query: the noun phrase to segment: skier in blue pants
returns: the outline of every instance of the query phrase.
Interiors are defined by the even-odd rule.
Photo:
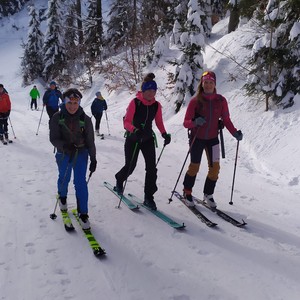
[[[56,160],[58,167],[59,173],[58,182],[57,180],[58,193],[60,196],[60,198],[67,198],[68,190],[68,185],[70,181],[71,177],[72,170],[73,170],[74,178],[73,182],[75,187],[78,209],[81,214],[88,214],[88,190],[86,180],[86,176],[88,161],[88,152],[86,149],[81,152],[78,152],[74,157],[57,152],[56,155]],[[64,206],[60,202],[60,206]]]
[[[56,158],[59,174],[57,184],[60,210],[67,211],[67,203],[68,185],[71,178],[72,169],[73,172],[79,218],[83,229],[90,229],[90,225],[88,213],[88,191],[86,179],[86,175],[88,163],[88,157],[90,157],[90,163],[89,170],[92,174],[96,169],[97,164],[96,157],[96,150],[94,140],[93,126],[90,117],[87,116],[80,105],[81,93],[76,89],[68,89],[63,95],[64,103],[61,107],[60,111],[54,114],[50,121],[50,141],[57,149]]]

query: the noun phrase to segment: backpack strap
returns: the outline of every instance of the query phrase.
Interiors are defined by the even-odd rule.
[[[80,115],[79,120],[79,125],[81,134],[84,136],[85,130],[85,114],[84,112]],[[65,121],[65,115],[60,111],[59,113],[60,117],[58,123],[60,125],[64,127],[69,133],[73,135],[73,134],[66,124]]]

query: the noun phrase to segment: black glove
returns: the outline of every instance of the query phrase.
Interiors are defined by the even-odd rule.
[[[162,134],[162,136],[164,139],[164,146],[168,145],[171,141],[171,134],[167,134],[166,132]]]
[[[93,159],[92,159],[90,163],[89,170],[91,173],[95,172],[97,164],[97,162],[95,158]]]
[[[224,128],[224,124],[223,120],[219,119],[218,122],[218,129],[223,129]]]
[[[238,141],[241,141],[243,138],[243,132],[242,134],[241,130],[236,131],[233,135]]]
[[[202,117],[200,116],[193,120],[195,126],[197,127],[202,126],[206,123],[206,120]]]

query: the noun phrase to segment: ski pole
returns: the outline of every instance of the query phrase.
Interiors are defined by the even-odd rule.
[[[88,185],[90,179],[92,175],[92,172],[90,172],[87,182]]]
[[[161,157],[166,145],[164,145],[161,151],[157,161],[156,163],[156,167],[157,166],[159,162]]]
[[[16,139],[16,137],[12,124],[10,117],[11,116],[8,117],[12,131],[13,135],[14,135],[14,139]]]
[[[120,206],[123,196],[127,183],[127,182],[129,175],[132,165],[134,159],[138,146],[138,142],[136,142],[134,148],[133,155],[132,155],[128,170],[126,178],[122,192],[120,196],[120,200],[118,206],[115,208],[120,208]]]
[[[236,154],[234,167],[233,180],[232,184],[231,197],[229,204],[232,205],[233,205],[233,200],[232,202],[233,195],[234,185],[235,179],[236,169],[238,156],[239,142],[240,141],[237,141],[237,145]]]
[[[40,125],[41,122],[44,109],[45,106],[43,106],[40,118],[37,130],[36,135],[38,135],[38,133]]]
[[[108,134],[110,137],[110,131],[109,127],[108,118],[106,110],[105,109],[106,122],[107,122]]]
[[[222,119],[219,119],[218,121],[218,125],[220,136],[221,146],[221,150],[222,158],[225,158],[225,150],[224,141],[223,132],[224,124]]]
[[[196,132],[191,143],[186,156],[183,164],[178,177],[174,187],[172,191],[171,197],[169,199],[169,203],[171,203],[173,201],[172,198],[176,189],[178,183],[182,173],[184,167],[186,163],[188,157],[190,153],[192,147],[196,139],[197,134],[199,129],[199,127],[198,127]]]
[[[225,158],[225,151],[224,140],[222,128],[219,130],[220,135],[221,147],[222,158]]]
[[[71,164],[72,157],[70,156],[66,170],[61,184],[60,187],[60,188],[64,185],[67,175],[68,171],[70,167],[70,162]],[[57,196],[57,198],[53,213],[49,215],[52,220],[55,220],[57,217],[56,212],[55,214],[56,211],[59,199],[59,196]]]

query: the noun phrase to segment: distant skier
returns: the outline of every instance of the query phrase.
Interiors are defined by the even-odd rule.
[[[196,96],[192,98],[187,108],[183,124],[185,128],[189,128],[190,156],[191,161],[185,176],[183,184],[184,188],[185,203],[189,206],[194,206],[192,191],[200,166],[203,150],[205,150],[208,162],[208,172],[203,190],[204,196],[204,201],[212,208],[216,208],[217,205],[213,196],[220,168],[220,148],[218,136],[219,122],[220,118],[227,129],[239,142],[243,137],[242,131],[236,129],[232,123],[230,118],[228,106],[226,99],[221,95],[216,93],[216,76],[214,72],[208,71],[203,73],[197,91]]]
[[[164,145],[171,143],[171,135],[166,133],[162,117],[162,106],[155,98],[157,89],[157,85],[154,80],[155,76],[153,73],[149,73],[144,79],[141,87],[141,91],[137,92],[136,98],[129,103],[124,120],[124,126],[127,131],[127,134],[125,142],[125,164],[119,172],[115,174],[116,182],[115,190],[120,194],[123,192],[123,183],[134,170],[136,166],[139,153],[141,151],[145,160],[146,171],[144,189],[144,204],[153,210],[157,209],[153,194],[157,191],[157,188],[156,182],[157,180],[156,155],[155,150],[155,136],[152,129],[153,120],[155,120],[156,125],[164,138]]]
[[[88,191],[86,179],[86,174],[88,162],[88,155],[90,158],[89,172],[94,173],[97,165],[96,156],[96,150],[94,140],[94,135],[93,126],[90,117],[87,116],[80,105],[82,95],[77,89],[71,88],[66,91],[63,95],[64,103],[61,107],[61,111],[54,114],[50,121],[50,141],[57,149],[56,158],[59,174],[57,185],[59,200],[59,205],[61,210],[67,210],[67,202],[68,186],[71,176],[72,169],[73,169],[74,183],[76,193],[77,205],[80,221],[83,229],[89,229],[90,225],[88,213]]]
[[[10,98],[3,85],[4,84],[0,84],[0,140],[3,144],[7,144],[7,141],[11,142],[10,141],[8,135],[8,119],[10,114],[11,108],[11,103]]]
[[[99,131],[100,127],[100,123],[102,118],[103,112],[107,110],[107,104],[106,100],[102,97],[101,92],[98,91],[95,95],[96,95],[96,97],[93,102],[91,106],[91,112],[95,119],[95,131],[97,136],[104,136],[103,134],[101,135]]]
[[[52,117],[59,109],[59,99],[62,99],[62,95],[60,91],[57,89],[57,85],[55,81],[51,81],[50,84],[50,86],[44,94],[43,99],[43,105],[47,107],[46,108],[49,118],[49,124]]]
[[[31,101],[31,105],[30,103],[31,110],[33,110],[33,105],[36,111],[37,109],[37,98],[40,98],[40,94],[36,86],[37,85],[34,85],[30,92]]]

